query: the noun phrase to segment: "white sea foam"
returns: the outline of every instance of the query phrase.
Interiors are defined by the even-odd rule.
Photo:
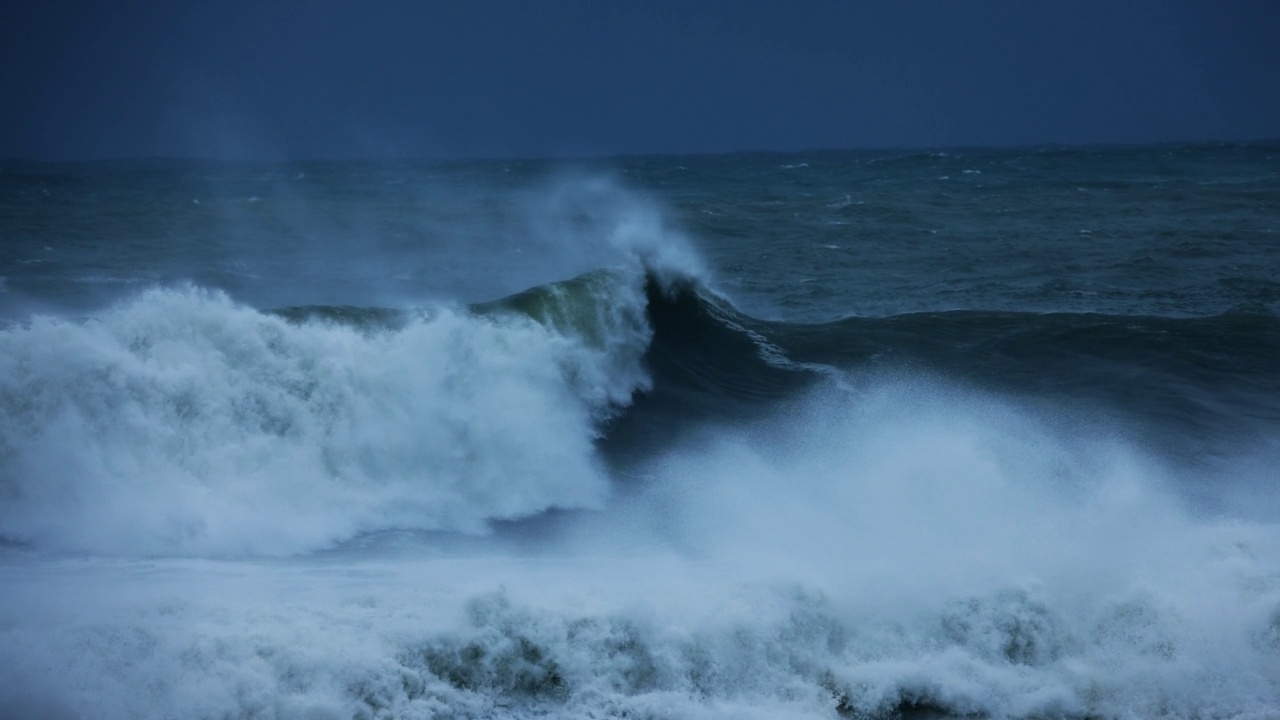
[[[512,557],[498,547],[426,560],[409,548],[370,557],[365,551],[284,561],[66,560],[31,565],[19,556],[0,567],[8,598],[0,607],[0,690],[12,704],[54,717],[484,718],[515,717],[617,718],[870,717],[914,705],[988,717],[1270,718],[1280,681],[1280,535],[1272,525],[1197,518],[1163,487],[1162,470],[1100,426],[1077,431],[1016,404],[931,382],[850,379],[842,389],[829,383],[809,402],[744,430],[708,432],[666,452],[644,471],[645,485],[598,513],[577,518],[557,540]]]
[[[0,508],[0,536],[40,548],[114,554],[177,555],[289,554],[322,548],[360,533],[395,527],[482,532],[489,519],[520,517],[555,507],[599,507],[609,492],[591,446],[600,419],[646,381],[639,359],[647,342],[642,289],[620,284],[602,346],[591,346],[519,316],[481,317],[441,307],[393,331],[372,331],[316,322],[296,326],[196,288],[152,290],[85,323],[43,317],[0,333],[1,479],[6,502]]]

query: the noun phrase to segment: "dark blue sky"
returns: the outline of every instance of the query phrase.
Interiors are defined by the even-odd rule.
[[[262,158],[527,156],[852,147],[1129,143],[1206,139],[1235,140],[1280,137],[1280,1],[961,1],[533,0],[290,2],[129,0],[78,3],[42,0],[0,9],[0,157],[75,159],[161,155]]]

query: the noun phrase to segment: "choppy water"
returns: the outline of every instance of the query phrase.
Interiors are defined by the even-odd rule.
[[[0,576],[0,706],[6,716],[99,718],[878,717],[890,716],[1273,718],[1280,699],[1280,145],[1132,148],[623,158],[570,168],[542,163],[257,165],[170,161],[0,166]]]

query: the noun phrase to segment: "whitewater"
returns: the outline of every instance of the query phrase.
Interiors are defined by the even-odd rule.
[[[0,172],[5,239],[0,380],[0,716],[18,718],[1270,718],[1280,716],[1280,304],[1276,150],[1195,147],[1101,152],[748,156],[619,159],[607,172],[513,165],[240,167],[175,164],[119,168],[23,164]],[[1178,192],[1179,216],[1158,213],[1165,192]]]

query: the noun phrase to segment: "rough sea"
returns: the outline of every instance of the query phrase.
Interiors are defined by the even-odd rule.
[[[1248,719],[1280,718],[1280,144],[629,157],[584,161],[242,163],[161,159],[73,164],[0,161],[0,717],[105,720],[608,718],[647,720],[899,718]]]

